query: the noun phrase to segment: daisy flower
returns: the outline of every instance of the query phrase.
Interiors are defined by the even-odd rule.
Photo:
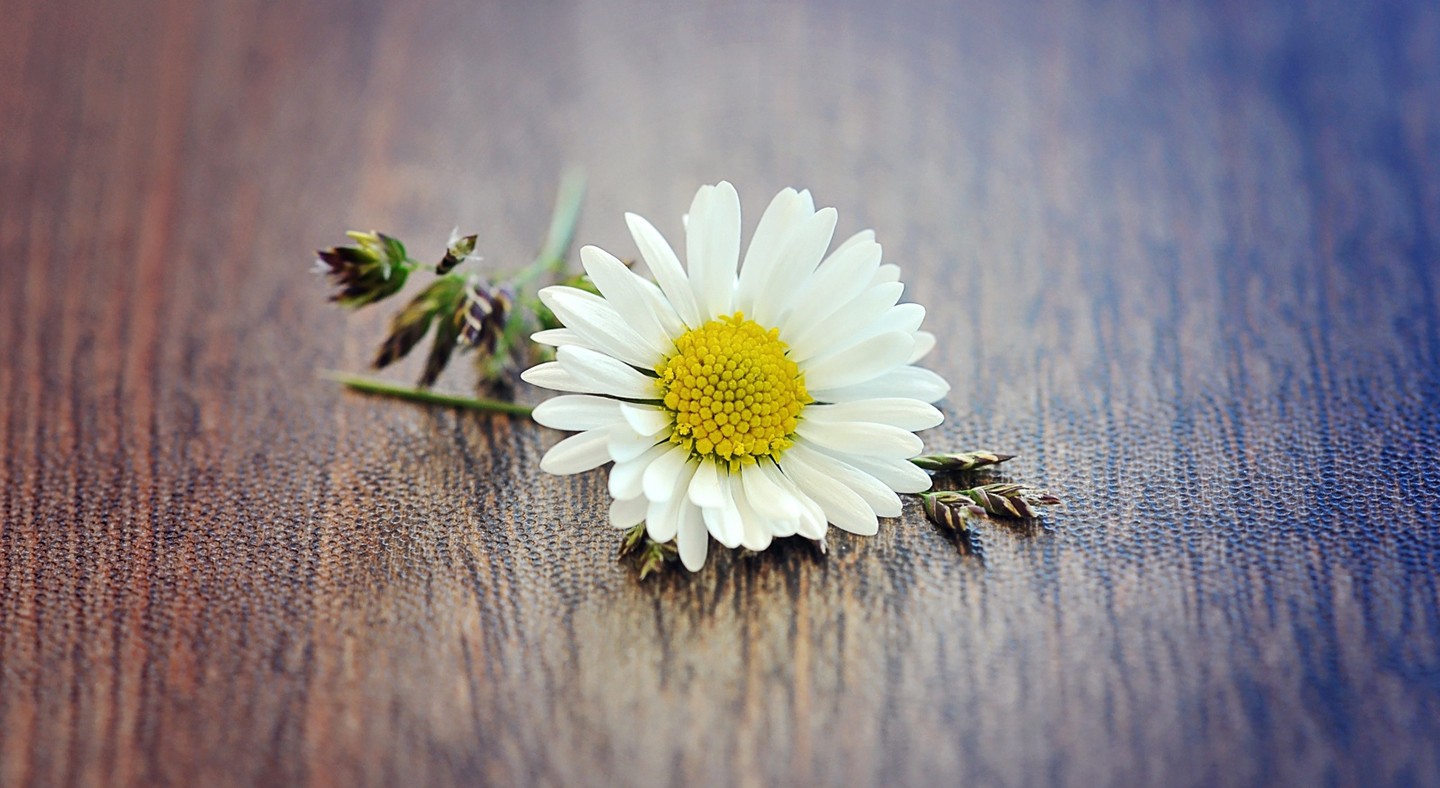
[[[533,418],[544,426],[577,432],[546,452],[540,468],[554,474],[577,474],[609,463],[610,522],[620,529],[643,523],[651,539],[677,542],[683,566],[695,572],[704,565],[710,536],[726,547],[763,551],[775,537],[796,535],[823,541],[828,523],[855,534],[874,535],[880,518],[901,514],[900,494],[928,490],[930,477],[909,461],[924,449],[915,431],[939,425],[943,416],[933,405],[950,387],[938,374],[913,365],[934,346],[934,336],[920,329],[924,307],[900,301],[899,267],[881,263],[881,247],[867,229],[829,251],[838,215],[832,207],[816,210],[808,191],[783,190],[769,203],[741,260],[741,203],[731,183],[701,186],[685,218],[685,267],[666,239],[645,218],[627,213],[626,223],[655,282],[637,275],[616,257],[592,245],[581,249],[581,262],[600,295],[565,286],[548,287],[538,294],[565,327],[535,333],[535,341],[556,347],[556,360],[526,370],[524,381],[564,393],[538,405]]]

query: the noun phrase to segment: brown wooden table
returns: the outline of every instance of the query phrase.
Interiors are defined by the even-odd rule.
[[[4,2],[0,63],[0,782],[7,784],[452,784],[1436,784],[1440,766],[1440,9],[1433,4],[1257,3],[670,4],[631,2]],[[320,367],[362,370],[383,330],[383,313],[327,308],[310,254],[351,226],[387,228],[434,254],[452,223],[476,229],[491,265],[520,265],[535,251],[560,171],[575,163],[590,175],[581,241],[634,255],[621,213],[642,212],[673,236],[695,187],[724,177],[740,185],[748,226],[780,186],[801,185],[841,212],[840,233],[873,226],[941,340],[931,365],[955,383],[930,446],[1016,451],[1012,474],[1050,487],[1069,504],[1038,526],[981,525],[968,555],[911,504],[871,540],[833,534],[829,556],[792,546],[641,582],[616,558],[602,473],[548,478],[537,459],[560,436],[520,420],[367,398],[316,378]],[[463,391],[469,378],[452,370],[440,386]]]

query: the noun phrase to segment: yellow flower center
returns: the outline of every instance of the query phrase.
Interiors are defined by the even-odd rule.
[[[797,365],[785,355],[789,347],[778,338],[778,329],[766,329],[738,312],[714,319],[674,340],[677,352],[656,366],[658,388],[666,408],[674,414],[675,424],[670,441],[703,457],[728,463],[733,471],[743,464],[753,463],[757,457],[777,455],[789,446],[802,408],[811,401]]]

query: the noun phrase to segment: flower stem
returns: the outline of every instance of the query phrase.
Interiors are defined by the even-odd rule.
[[[558,274],[565,269],[568,252],[573,243],[580,210],[586,187],[584,174],[577,169],[569,171],[562,177],[550,223],[542,246],[534,261],[511,281],[517,291],[526,287],[541,276]]]
[[[396,384],[373,378],[324,369],[319,376],[342,384],[355,391],[392,397],[417,402],[529,417],[534,409],[529,406],[503,401],[443,394],[426,389]]]

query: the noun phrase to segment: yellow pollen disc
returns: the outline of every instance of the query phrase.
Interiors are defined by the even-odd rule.
[[[676,353],[656,366],[661,399],[676,421],[670,441],[703,457],[725,462],[734,470],[763,456],[775,456],[790,446],[802,408],[811,402],[798,366],[785,355],[789,347],[778,338],[778,329],[766,329],[740,312],[715,319],[675,339]]]

